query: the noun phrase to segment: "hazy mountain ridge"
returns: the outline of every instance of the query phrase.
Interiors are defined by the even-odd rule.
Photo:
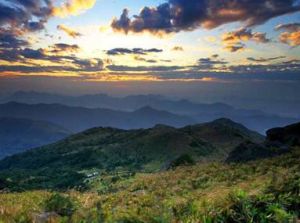
[[[214,103],[212,104],[196,103],[184,99],[180,100],[172,100],[160,95],[134,95],[123,97],[114,97],[104,94],[87,95],[77,96],[68,96],[53,94],[34,92],[23,92],[21,91],[0,99],[1,104],[13,101],[21,103],[35,104],[42,103],[51,104],[56,103],[71,106],[90,108],[103,108],[121,111],[129,111],[131,112],[146,107],[150,107],[156,110],[163,110],[175,114],[187,116],[194,120],[193,124],[212,121],[216,119],[225,117],[241,123],[249,128],[264,134],[266,130],[278,126],[283,126],[300,121],[300,120],[294,118],[284,117],[278,115],[272,114],[257,110],[239,109],[223,103]],[[116,127],[127,128],[124,125],[122,126],[113,126]]]
[[[158,124],[163,124],[179,127],[194,123],[196,121],[189,117],[180,115],[176,115],[169,112],[156,110],[149,107],[142,108],[133,112],[118,111],[109,109],[95,109],[79,107],[72,107],[59,104],[33,104],[31,105],[14,102],[10,102],[5,104],[0,104],[0,117],[10,116],[13,117],[35,119],[48,121],[62,126],[75,132],[82,131],[94,127],[102,126],[103,127],[112,127],[125,129],[148,128]]]
[[[3,117],[5,118],[0,118],[0,159],[6,156],[22,152],[28,149],[38,147],[47,144],[55,142],[68,136],[72,134],[71,132],[60,126],[55,124],[44,121],[40,121],[7,117]]]

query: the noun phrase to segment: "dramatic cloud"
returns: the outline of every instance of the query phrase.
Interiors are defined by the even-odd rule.
[[[218,67],[218,66],[225,67],[223,66],[229,63],[221,59],[218,59],[218,55],[214,54],[216,55],[212,55],[211,58],[200,58],[198,61],[198,65],[194,68],[201,70],[205,70],[214,69]]]
[[[231,52],[236,52],[245,49],[245,45],[241,42],[253,41],[259,43],[267,43],[271,41],[271,40],[266,37],[266,33],[254,32],[253,33],[251,29],[243,28],[242,28],[235,31],[225,33],[222,38],[222,41],[225,45],[225,49]]]
[[[184,51],[184,48],[180,46],[175,46],[171,49],[174,51]]]
[[[225,33],[223,36],[222,41],[226,43],[237,43],[242,41],[246,42],[247,41],[254,41],[258,43],[267,43],[271,40],[266,37],[266,33],[255,32],[253,33],[251,29],[241,28],[241,29],[231,32]]]
[[[25,40],[23,40],[10,33],[4,33],[4,31],[2,32],[0,28],[0,48],[20,48],[20,47],[29,45],[29,43]]]
[[[258,58],[248,57],[247,60],[253,62],[259,63],[263,63],[270,62],[275,60],[287,58],[284,56],[277,56],[279,57],[265,58]]]
[[[132,67],[134,66],[116,65],[110,65],[106,67],[111,71],[126,72],[156,72],[173,71],[180,70],[185,68],[186,67],[178,66],[138,66]]]
[[[262,24],[272,18],[282,15],[299,11],[300,10],[299,1],[297,0],[245,0],[241,1],[231,0],[192,0],[188,1],[184,0],[168,0],[168,2],[155,7],[144,7],[138,15],[136,15],[132,18],[129,17],[127,9],[124,9],[122,14],[119,19],[115,18],[112,22],[111,26],[116,31],[120,31],[125,33],[132,32],[142,32],[146,31],[157,34],[158,33],[165,33],[178,32],[184,30],[193,30],[200,27],[208,29],[212,29],[224,24],[234,22],[241,22],[245,24],[245,26],[250,26]]]
[[[109,50],[106,52],[107,54],[112,56],[119,55],[134,54],[143,55],[151,53],[159,53],[164,51],[161,49],[151,48],[153,49],[132,48],[134,49],[122,48],[115,48],[110,50]]]
[[[53,10],[53,14],[56,16],[62,17],[75,16],[80,14],[91,8],[93,8],[96,2],[96,0],[67,0],[67,2],[58,7],[54,7]]]
[[[90,72],[95,72],[100,71],[104,69],[104,64],[103,60],[99,59],[79,59],[77,58],[73,60],[73,63],[80,67],[79,71]]]
[[[51,15],[52,11],[52,1],[46,0],[23,0],[25,1],[17,0],[10,1],[0,1],[0,25],[5,28],[6,32],[12,32],[16,30],[20,32],[30,32],[39,30],[44,29],[44,25],[47,21]]]
[[[147,59],[138,55],[137,55],[133,57],[135,58],[134,59],[137,61],[145,62],[150,63],[156,63],[159,61],[152,59]]]
[[[96,58],[85,59],[79,58],[74,55],[69,56],[69,55],[60,54],[63,49],[72,52],[79,50],[79,47],[76,45],[69,45],[60,43],[50,47],[50,51],[47,49],[32,49],[28,48],[22,49],[0,49],[0,59],[12,63],[22,63],[26,65],[2,66],[2,70],[6,69],[5,71],[33,72],[52,72],[61,71],[84,72],[93,72],[102,71],[104,68],[104,61],[100,59]],[[39,61],[44,61],[48,64],[54,64],[45,66]]]
[[[49,74],[57,72],[72,72],[76,73],[81,72],[98,72],[103,70],[103,64],[100,62],[95,63],[95,62],[87,60],[82,60],[84,61],[79,61],[79,63],[77,67],[66,66],[60,65],[62,66],[41,66],[21,65],[0,65],[0,72],[8,72],[29,73],[37,73],[37,74],[45,72],[45,73],[49,73]]]
[[[290,33],[286,32],[280,34],[279,38],[280,42],[285,43],[283,44],[287,44],[292,47],[296,47],[300,45],[300,29],[299,31]]]
[[[280,24],[277,26],[275,28],[276,31],[285,30],[283,31],[295,32],[300,30],[300,23],[291,23],[287,24]]]
[[[291,60],[289,61],[281,62],[273,64],[265,64],[267,65],[256,64],[231,66],[228,66],[232,73],[243,74],[247,74],[251,73],[256,74],[260,74],[281,73],[288,73],[288,72],[292,73],[296,73],[296,74],[300,72],[300,61],[298,60]]]
[[[76,38],[82,36],[82,34],[62,24],[60,25],[59,26],[58,24],[57,29],[62,31],[66,33],[68,35],[73,38]]]
[[[235,43],[237,44],[226,44],[224,48],[226,50],[230,52],[236,52],[245,50],[246,47],[245,44],[239,43]]]
[[[287,44],[293,47],[299,46],[300,44],[300,23],[291,23],[289,24],[281,24],[275,27],[275,30],[279,31],[283,30],[287,32],[285,32],[281,33],[279,37],[279,41],[285,44]]]
[[[51,45],[51,49],[50,52],[53,53],[59,54],[60,53],[77,53],[80,49],[81,48],[77,45],[76,44],[72,45],[61,43],[57,43],[59,44],[56,44],[52,46]]]

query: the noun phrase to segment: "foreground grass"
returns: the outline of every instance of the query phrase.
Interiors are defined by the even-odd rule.
[[[0,193],[0,222],[32,222],[37,221],[46,222],[140,222],[175,223],[179,222],[196,223],[201,222],[205,223],[214,222],[296,222],[299,217],[300,203],[300,149],[296,148],[293,152],[274,158],[256,161],[244,164],[225,164],[219,163],[199,164],[192,166],[179,167],[173,170],[150,174],[137,174],[133,176],[126,176],[119,174],[112,176],[97,176],[90,184],[89,192],[81,192],[70,190],[65,192],[43,191],[29,191],[21,193]]]

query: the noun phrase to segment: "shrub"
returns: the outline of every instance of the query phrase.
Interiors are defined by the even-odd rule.
[[[225,210],[222,214],[226,220],[226,222],[240,223],[245,222],[268,222],[285,223],[294,222],[295,218],[294,214],[289,212],[285,209],[284,205],[279,203],[275,196],[273,194],[269,194],[261,196],[249,196],[243,191],[240,190],[234,193],[229,196],[231,204],[227,210]]]
[[[184,154],[180,156],[176,159],[171,162],[169,166],[169,169],[173,169],[179,166],[190,165],[194,165],[195,163],[194,159],[188,154]]]
[[[64,196],[58,193],[54,194],[45,202],[45,210],[49,212],[55,212],[60,215],[63,216],[70,216],[74,213],[75,209],[75,206],[72,200],[68,196]]]

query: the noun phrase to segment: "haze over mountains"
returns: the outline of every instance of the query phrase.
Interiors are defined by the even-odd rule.
[[[127,129],[146,127],[150,127],[156,124],[165,124],[178,127],[189,124],[193,124],[211,121],[220,118],[228,118],[247,126],[248,128],[264,134],[266,130],[274,127],[287,125],[299,121],[299,118],[276,116],[276,111],[272,114],[257,110],[238,109],[223,103],[206,104],[202,103],[194,103],[188,100],[172,100],[159,95],[136,95],[124,97],[113,97],[103,94],[75,96],[71,96],[34,92],[25,92],[21,91],[0,99],[0,103],[16,102],[30,104],[35,104],[44,103],[37,109],[44,109],[48,111],[55,110],[56,115],[61,116],[67,111],[70,112],[70,117],[77,113],[77,127],[70,127],[57,117],[50,120],[44,117],[36,116],[42,120],[53,121],[61,125],[74,131],[81,131],[88,128],[100,126],[109,126]],[[54,110],[54,105],[49,105],[50,109],[44,104],[54,104],[58,104]],[[91,108],[101,108],[101,111],[91,110]],[[65,107],[60,105],[80,107],[78,108]],[[92,118],[85,120],[84,116]],[[68,117],[63,118],[67,123]],[[169,114],[161,112],[163,111],[169,112]],[[125,112],[136,112],[131,114]],[[29,106],[25,108],[30,110]],[[6,106],[11,107],[11,104]],[[6,115],[2,113],[1,116]],[[20,114],[15,115],[20,116]]]
[[[22,152],[28,149],[37,147],[51,143],[55,142],[66,137],[71,134],[71,132],[58,125],[49,122],[43,121],[37,121],[28,119],[10,118],[0,118],[0,160],[6,156]]]
[[[58,104],[36,104],[32,105],[13,102],[4,104],[0,104],[0,117],[6,117],[8,116],[13,117],[35,119],[40,120],[44,120],[61,125],[70,130],[76,132],[82,131],[94,127],[113,127],[125,129],[131,129],[152,127],[157,124],[164,124],[179,127],[196,122],[192,118],[185,116],[177,115],[164,111],[160,111],[153,109],[150,107],[144,107],[133,112],[110,110],[112,109],[94,108],[74,107]]]
[[[296,118],[282,117],[278,115],[270,114],[257,110],[238,109],[224,103],[206,104],[194,103],[188,100],[171,100],[159,95],[134,95],[121,98],[113,97],[103,94],[77,96],[79,97],[33,92],[16,92],[15,94],[0,99],[0,114],[2,130],[0,134],[2,141],[0,158],[35,147],[45,145],[68,136],[71,132],[75,133],[96,127],[111,127],[121,129],[131,129],[150,128],[158,124],[168,125],[174,127],[182,127],[188,125],[209,122],[221,118],[227,118],[244,125],[248,128],[262,134],[268,129],[279,126],[283,126],[300,121]],[[31,126],[43,126],[41,130],[31,129]],[[47,124],[36,124],[42,121]]]

